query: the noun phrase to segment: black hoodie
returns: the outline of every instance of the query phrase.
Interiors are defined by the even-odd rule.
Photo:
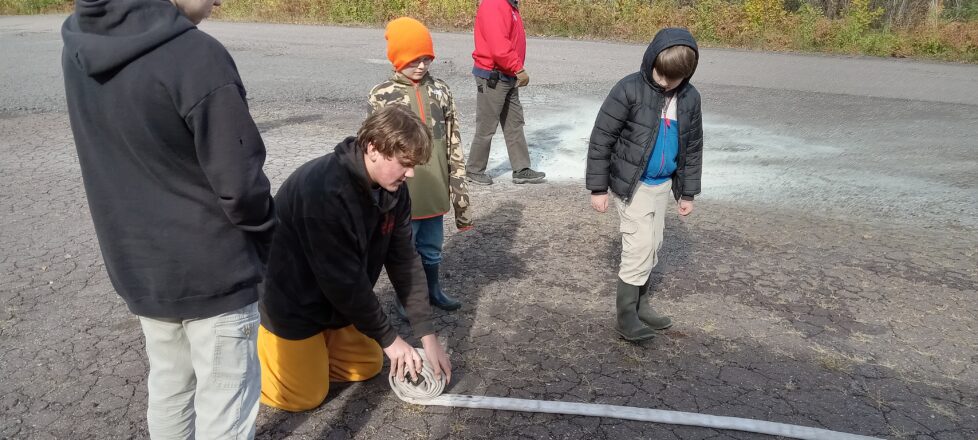
[[[202,318],[230,311],[257,301],[257,285],[262,281],[262,257],[275,223],[269,183],[262,170],[265,148],[247,107],[245,93],[233,60],[221,44],[198,29],[167,0],[76,0],[76,11],[63,23],[63,66],[68,110],[88,200],[103,257],[113,286],[136,315],[165,318]]]
[[[698,48],[692,35],[686,29],[668,28],[658,32],[646,50],[639,71],[620,80],[611,91],[599,110],[590,139],[587,159],[586,188],[598,194],[609,189],[627,202],[633,196],[653,149],[665,100],[664,90],[652,78],[652,69],[659,53],[672,46],[683,45],[692,48],[698,54]],[[691,200],[700,192],[702,152],[703,140],[701,102],[699,93],[690,82],[688,77],[670,93],[678,94],[677,107],[678,126],[680,131],[677,168],[672,177],[672,190],[675,198]]]
[[[397,336],[373,291],[374,286],[384,268],[408,314],[415,335],[420,337],[433,333],[433,329],[425,276],[412,238],[410,198],[405,184],[393,193],[379,188],[372,189],[365,167],[363,153],[353,137],[336,145],[335,152],[313,160],[298,168],[282,185],[275,197],[279,226],[275,233],[270,254],[266,287],[260,305],[263,326],[279,337],[292,340],[305,339],[325,330],[353,325],[361,332],[374,339],[383,347],[388,347]]]

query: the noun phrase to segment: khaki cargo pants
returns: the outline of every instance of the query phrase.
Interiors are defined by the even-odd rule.
[[[629,284],[639,286],[645,285],[652,270],[658,262],[658,255],[663,239],[665,215],[675,202],[671,189],[671,180],[662,184],[653,186],[640,182],[632,200],[627,204],[615,196],[616,205],[620,220],[620,230],[622,241],[622,249],[619,276],[622,281]]]

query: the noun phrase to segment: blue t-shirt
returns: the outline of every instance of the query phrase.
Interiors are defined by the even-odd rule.
[[[676,114],[676,98],[667,98],[668,103],[664,109],[660,119],[660,124],[651,155],[642,178],[643,182],[650,185],[659,185],[671,179],[672,174],[676,171],[679,148],[679,133],[678,120]]]

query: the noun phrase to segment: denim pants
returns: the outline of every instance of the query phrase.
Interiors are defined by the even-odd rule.
[[[432,265],[439,264],[442,260],[442,249],[444,240],[443,221],[443,216],[411,221],[416,250],[419,254],[424,265]]]
[[[149,366],[147,419],[150,437],[155,440],[164,439],[250,439],[254,437],[261,383],[256,344],[259,321],[257,302],[242,308],[206,319],[169,320],[139,317],[145,337]]]

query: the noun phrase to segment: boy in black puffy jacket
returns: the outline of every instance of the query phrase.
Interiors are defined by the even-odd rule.
[[[652,268],[656,265],[663,238],[664,216],[668,209],[671,194],[681,216],[692,213],[694,196],[699,193],[703,141],[700,93],[689,83],[698,63],[698,48],[692,35],[686,29],[666,28],[657,33],[645,53],[640,71],[627,76],[617,83],[601,106],[590,138],[587,161],[586,186],[591,192],[591,206],[600,213],[608,208],[608,189],[614,194],[621,223],[622,251],[617,287],[617,332],[628,341],[650,340],[656,331],[672,325],[670,318],[656,314],[648,303],[650,289],[648,282]]]

